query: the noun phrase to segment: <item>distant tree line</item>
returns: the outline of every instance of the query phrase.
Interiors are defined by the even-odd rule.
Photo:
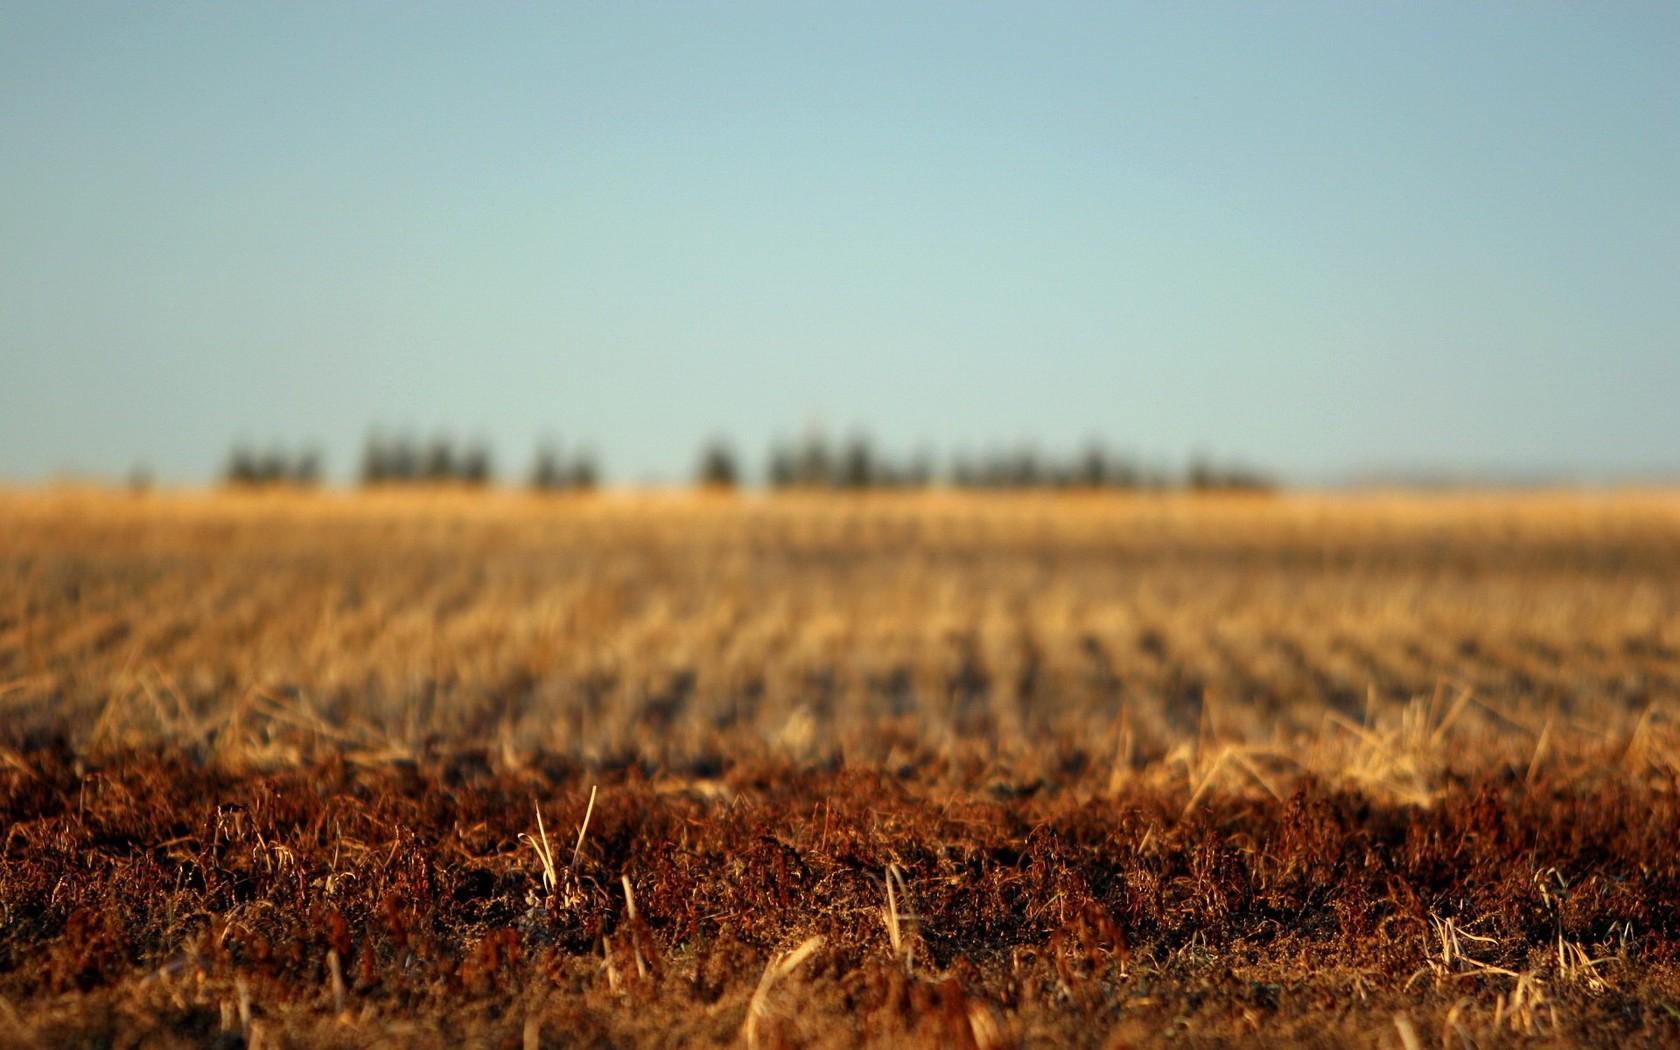
[[[474,442],[458,448],[451,438],[441,437],[423,443],[406,436],[392,437],[376,433],[370,437],[364,447],[360,471],[360,482],[367,487],[420,484],[431,485],[456,484],[476,487],[490,484],[494,479],[493,460],[488,446],[482,442]]]
[[[241,443],[232,449],[224,468],[224,479],[230,486],[246,488],[280,486],[311,487],[320,482],[322,461],[319,451],[311,448],[292,453],[274,446],[260,452]]]
[[[483,440],[460,444],[444,436],[423,443],[407,435],[390,436],[375,432],[364,445],[357,479],[363,487],[426,485],[488,486],[496,481],[493,454]],[[313,486],[321,481],[323,462],[320,453],[312,448],[293,454],[277,448],[259,452],[241,443],[230,454],[222,471],[222,482],[234,487]],[[553,442],[544,442],[537,449],[527,483],[533,490],[549,492],[592,490],[599,484],[600,470],[595,453],[585,448],[565,456]]]
[[[537,450],[529,479],[530,488],[540,492],[587,491],[595,489],[599,480],[599,467],[594,453],[585,448],[567,457],[554,442],[544,442]]]
[[[915,489],[937,484],[965,490],[1155,490],[1183,487],[1194,491],[1264,491],[1275,487],[1272,479],[1260,470],[1240,464],[1220,464],[1200,455],[1194,458],[1182,476],[1150,468],[1095,441],[1074,456],[1044,456],[1031,447],[994,451],[983,456],[956,455],[943,473],[936,469],[932,456],[924,451],[900,458],[879,451],[867,437],[856,436],[837,446],[814,434],[799,442],[776,442],[769,452],[765,483],[772,490],[836,490],[845,491]],[[742,474],[728,443],[715,439],[704,449],[695,478],[705,487],[731,487]]]
[[[879,452],[867,437],[856,436],[838,446],[831,446],[822,435],[812,435],[797,443],[776,442],[769,452],[766,482],[770,489],[836,489],[849,490],[922,488],[934,483],[936,476],[931,456],[922,451],[900,459]]]
[[[763,480],[771,491],[872,491],[913,490],[938,485],[964,490],[1117,490],[1266,491],[1275,486],[1270,476],[1255,468],[1195,456],[1181,474],[1150,467],[1094,441],[1074,455],[1046,456],[1029,446],[953,457],[942,471],[926,450],[899,457],[879,450],[867,436],[856,436],[837,444],[816,433],[796,442],[776,441],[770,448]],[[483,440],[460,445],[443,436],[427,442],[375,432],[364,446],[359,475],[362,486],[427,485],[488,486],[495,481],[494,460]],[[223,477],[232,486],[313,485],[321,480],[322,460],[313,448],[293,455],[274,448],[261,453],[241,444],[230,456]],[[597,456],[586,447],[567,454],[555,442],[539,444],[526,483],[532,490],[547,493],[593,491],[602,476]],[[731,443],[716,437],[703,445],[692,476],[696,486],[711,490],[729,491],[746,483],[746,474]]]
[[[1256,468],[1241,464],[1217,464],[1201,458],[1193,459],[1185,479],[1185,486],[1194,491],[1240,491],[1263,492],[1276,488],[1276,482],[1270,475]]]

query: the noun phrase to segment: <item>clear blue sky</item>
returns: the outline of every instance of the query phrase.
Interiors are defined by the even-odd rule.
[[[707,434],[728,433],[756,464],[770,438],[820,419],[837,435],[865,427],[887,446],[982,447],[1030,438],[1052,451],[1104,433],[1119,447],[1177,464],[1194,448],[1239,456],[1311,482],[1379,466],[1550,471],[1605,478],[1680,469],[1680,5],[1660,4],[834,4],[135,4],[0,4],[0,478],[122,472],[140,462],[173,482],[211,478],[234,440],[318,442],[342,477],[372,424],[490,438],[508,472],[523,469],[539,434],[592,441],[616,479],[683,477]]]

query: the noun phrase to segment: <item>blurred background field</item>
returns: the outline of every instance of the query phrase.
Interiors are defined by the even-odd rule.
[[[330,745],[395,756],[466,746],[705,769],[744,755],[883,763],[905,748],[981,757],[1026,778],[1097,769],[1115,779],[1148,772],[1271,789],[1302,771],[1350,773],[1381,789],[1422,797],[1445,768],[1540,763],[1634,739],[1672,742],[1680,684],[1680,497],[1664,492],[1261,495],[972,493],[729,495],[685,491],[564,495],[458,491],[126,493],[62,489],[0,495],[7,601],[0,613],[0,700],[13,744],[61,733],[84,750],[171,744],[220,761],[275,763]]]

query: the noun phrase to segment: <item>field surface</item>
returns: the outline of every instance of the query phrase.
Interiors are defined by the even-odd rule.
[[[0,1045],[83,1046],[1284,1046],[1680,1045],[1680,497],[1662,493],[1411,496],[536,496],[452,493],[140,495],[71,491],[0,493]]]

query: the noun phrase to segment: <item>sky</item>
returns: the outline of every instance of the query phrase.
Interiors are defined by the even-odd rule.
[[[210,481],[235,442],[321,447],[333,474],[348,478],[372,427],[489,440],[505,473],[522,472],[539,438],[593,445],[612,479],[631,482],[685,478],[708,436],[729,436],[755,467],[775,436],[866,431],[886,448],[1073,450],[1093,436],[1154,463],[1180,464],[1194,451],[1256,463],[1304,484],[1400,470],[1620,480],[1680,475],[1680,6],[1655,4],[901,4],[102,4],[0,1],[0,480],[123,474],[140,465],[173,484]]]

